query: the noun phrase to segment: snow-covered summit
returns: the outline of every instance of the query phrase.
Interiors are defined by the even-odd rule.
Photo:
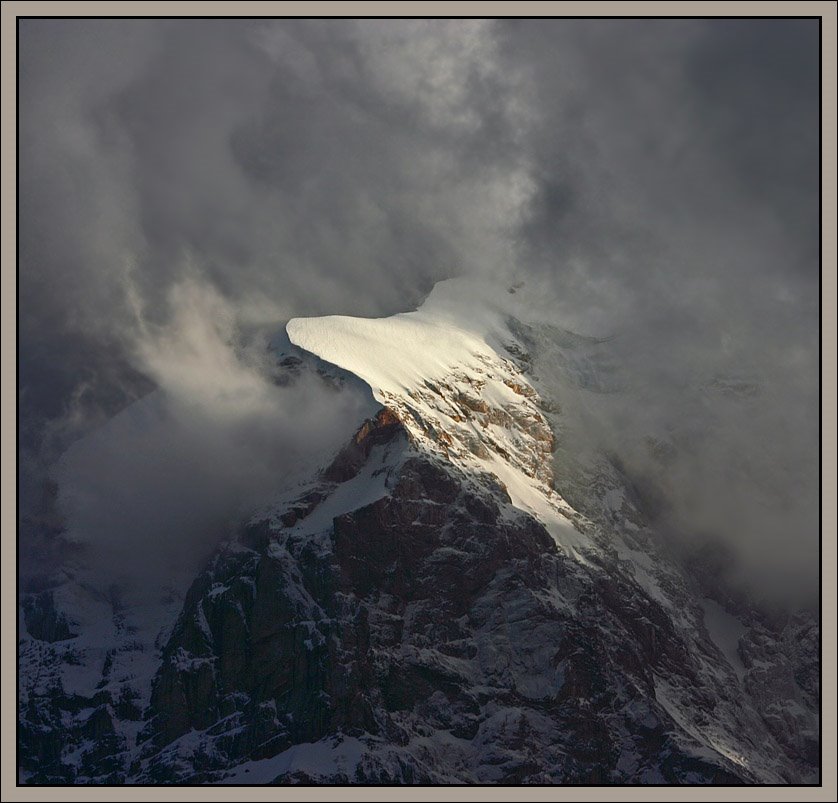
[[[460,280],[450,280],[438,284],[419,309],[384,318],[372,319],[336,315],[313,318],[296,318],[289,321],[285,329],[292,343],[358,376],[368,383],[379,401],[386,403],[388,396],[412,390],[426,382],[442,379],[461,369],[477,368],[480,363],[498,357],[489,343],[503,325],[501,311],[490,306],[488,293],[478,300],[466,296],[467,283]]]
[[[419,446],[443,457],[473,476],[490,476],[504,485],[514,506],[539,518],[563,550],[580,558],[582,550],[594,547],[570,522],[574,512],[554,489],[551,462],[554,440],[537,391],[511,357],[518,345],[506,322],[518,306],[505,289],[458,279],[440,283],[418,310],[377,319],[336,316],[291,319],[285,328],[291,343],[367,382],[376,400],[396,413]]]

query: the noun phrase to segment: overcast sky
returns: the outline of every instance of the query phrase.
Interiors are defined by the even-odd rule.
[[[232,455],[229,466],[260,465],[247,480],[259,485],[277,466],[255,453],[260,437],[230,438],[232,432],[284,431],[290,455],[322,426],[322,410],[313,398],[273,399],[261,385],[256,333],[294,316],[323,314],[382,315],[413,308],[439,279],[457,275],[530,282],[557,324],[592,334],[621,334],[615,347],[627,368],[657,401],[661,417],[676,419],[694,377],[733,374],[757,376],[765,392],[748,423],[715,415],[705,431],[715,433],[682,469],[686,520],[710,501],[692,486],[718,476],[735,452],[754,455],[748,472],[783,490],[785,514],[766,521],[759,498],[746,487],[728,488],[719,508],[747,510],[723,536],[746,544],[745,561],[770,551],[772,566],[753,570],[771,579],[791,562],[801,587],[817,576],[817,451],[819,264],[819,33],[817,20],[416,20],[412,21],[292,20],[24,20],[20,22],[19,284],[22,507],[32,506],[33,489],[68,445],[156,386],[178,402],[166,412],[166,436],[182,444],[185,465],[206,465],[206,444],[182,427],[197,403],[218,437],[212,452]],[[139,498],[157,493],[149,463],[136,483]],[[205,479],[190,503],[215,495],[224,475]],[[250,400],[233,415],[222,407],[226,389]],[[125,460],[105,467],[136,480]]]

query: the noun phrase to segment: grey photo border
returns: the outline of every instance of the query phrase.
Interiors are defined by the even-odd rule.
[[[18,787],[16,760],[17,585],[16,581],[17,373],[16,130],[17,117],[16,18],[22,16],[100,16],[377,17],[536,17],[545,16],[716,17],[821,16],[822,46],[822,114],[821,407],[822,500],[821,559],[822,580],[823,775],[820,787],[727,787],[724,792],[698,787],[576,787],[559,792],[559,788],[439,787],[432,794],[439,800],[551,800],[566,796],[574,800],[700,801],[722,796],[727,800],[838,801],[836,722],[836,530],[836,354],[836,219],[836,22],[838,7],[832,2],[550,2],[480,0],[468,2],[273,2],[187,2],[118,2],[95,0],[87,2],[4,2],[0,8],[2,27],[2,252],[0,279],[2,377],[0,505],[2,526],[2,629],[0,761],[0,801],[115,800],[148,800],[148,787],[102,787]],[[425,800],[427,788],[307,787],[294,789],[294,800]],[[277,791],[270,787],[227,788],[205,787],[157,787],[152,794],[160,800],[273,800]]]

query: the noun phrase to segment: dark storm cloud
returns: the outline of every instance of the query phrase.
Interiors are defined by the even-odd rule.
[[[233,359],[261,328],[291,316],[336,313],[380,315],[411,308],[437,279],[456,274],[524,278],[537,287],[558,323],[596,333],[621,333],[614,346],[645,395],[641,410],[661,422],[677,418],[693,378],[739,370],[758,375],[769,390],[744,431],[732,413],[706,415],[706,444],[682,468],[683,520],[708,501],[687,492],[695,472],[714,477],[733,451],[749,451],[763,474],[779,460],[800,468],[794,512],[802,517],[814,491],[817,381],[817,23],[810,21],[351,21],[24,21],[20,41],[20,302],[22,402],[32,461],[42,466],[79,434],[152,386],[180,388],[185,366]],[[197,308],[212,324],[200,337],[218,349],[211,354],[192,348]],[[202,382],[225,382],[217,371],[199,371],[189,393],[212,400]],[[615,413],[615,422],[640,425],[638,408]],[[756,448],[770,433],[777,448],[768,455]],[[716,507],[734,508],[738,495],[729,493]],[[777,534],[770,549],[782,556],[784,538]],[[745,509],[760,506],[742,490]],[[817,544],[807,519],[805,543]],[[760,529],[756,518],[736,529]]]
[[[502,27],[505,50],[513,64],[520,61],[524,42],[536,119],[529,131],[527,147],[538,183],[526,229],[525,242],[546,265],[557,265],[556,256],[585,258],[592,270],[622,281],[634,297],[646,294],[646,281],[659,288],[661,277],[635,257],[668,244],[682,262],[700,245],[703,275],[750,276],[757,272],[797,272],[811,284],[817,280],[818,180],[818,90],[817,22],[751,21],[571,21],[550,25],[527,23]],[[725,264],[735,257],[771,254],[778,244],[787,250],[756,270]],[[747,243],[734,253],[729,250],[736,237]]]

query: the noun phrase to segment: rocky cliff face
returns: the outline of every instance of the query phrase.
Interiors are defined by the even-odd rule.
[[[795,783],[816,781],[818,758],[818,622],[813,612],[774,618],[712,584],[712,574],[667,552],[650,526],[640,497],[619,466],[605,456],[575,461],[562,452],[561,400],[543,397],[527,370],[536,331],[514,321],[494,348],[455,334],[464,351],[423,370],[421,382],[365,375],[365,364],[347,367],[368,381],[382,408],[314,478],[253,519],[216,554],[182,599],[172,592],[134,605],[82,588],[76,580],[26,598],[22,605],[20,732],[22,777],[26,782],[307,783]],[[288,331],[309,350],[341,366],[346,354],[329,354],[318,334],[301,325]],[[438,343],[450,334],[445,318],[425,319]],[[353,354],[370,354],[362,342]]]

